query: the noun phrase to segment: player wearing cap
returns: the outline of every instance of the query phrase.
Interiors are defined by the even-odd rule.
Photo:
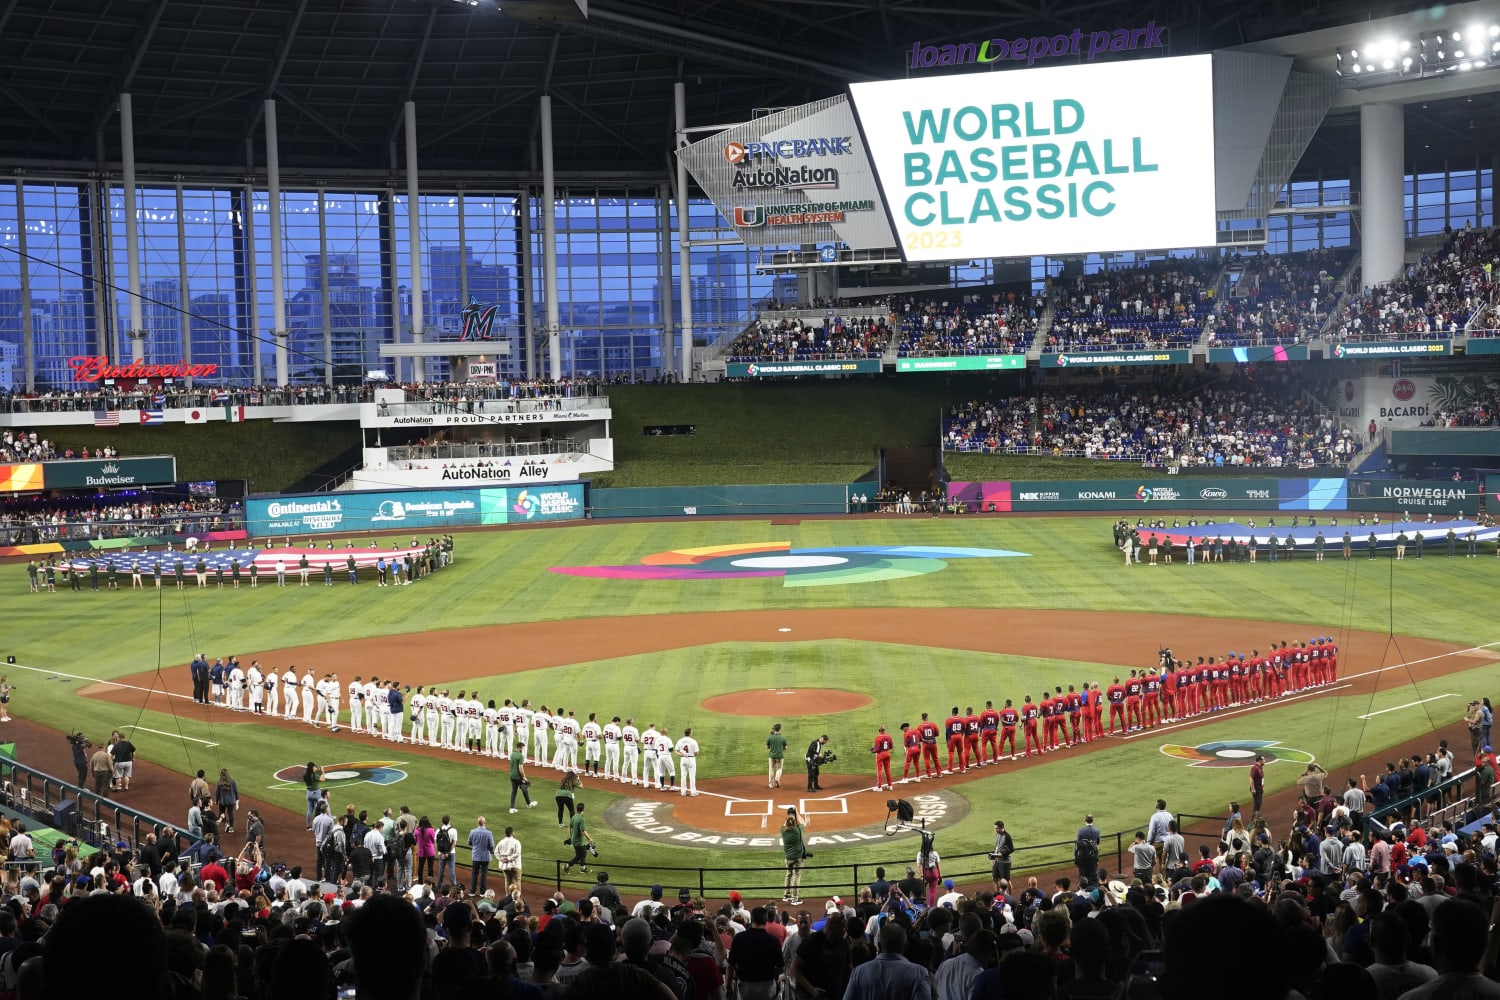
[[[584,760],[585,774],[600,775],[602,729],[596,720],[596,713],[590,713],[587,720],[582,727],[582,735],[585,747],[585,756]]]
[[[1033,753],[1033,746],[1035,746],[1035,753],[1039,755],[1043,752],[1043,747],[1039,738],[1037,729],[1040,710],[1028,694],[1024,698],[1020,711],[1024,733],[1024,740],[1025,756],[1029,758]]]
[[[966,709],[964,719],[964,768],[977,767],[980,762],[980,741],[981,725],[979,716],[970,705]]]
[[[1109,725],[1108,734],[1113,735],[1118,724],[1122,732],[1127,731],[1127,726],[1125,710],[1125,686],[1121,684],[1119,677],[1115,677],[1106,694],[1109,704]]]
[[[1007,743],[1009,744],[1009,755],[1012,760],[1016,758],[1015,733],[1017,724],[1020,720],[1020,714],[1014,707],[1011,700],[1007,699],[1003,708],[999,714],[1001,729],[998,747],[999,753],[1004,753]]]
[[[947,741],[947,751],[948,755],[947,766],[943,773],[951,773],[962,770],[964,766],[963,761],[964,752],[963,747],[964,716],[960,715],[958,706],[953,706],[949,717],[945,720],[944,731]]]
[[[1125,703],[1125,711],[1126,731],[1142,728],[1141,703],[1143,691],[1143,683],[1137,671],[1132,670],[1124,685],[1126,694]]]
[[[633,717],[628,717],[621,729],[621,741],[623,757],[623,766],[619,775],[620,779],[630,785],[640,784],[637,773],[641,746],[641,734],[633,722]]]
[[[681,763],[681,778],[680,795],[699,796],[696,787],[696,777],[697,761],[700,751],[699,743],[692,736],[692,728],[686,728],[675,746],[675,751]]]
[[[643,759],[643,784],[648,788],[661,788],[661,774],[658,767],[658,734],[654,724],[649,724],[640,736]]]
[[[620,767],[620,746],[622,734],[621,720],[619,716],[614,716],[610,722],[602,727],[602,735],[604,747],[604,754],[603,773],[605,778],[617,780],[622,778]]]
[[[531,722],[533,759],[537,765],[550,767],[551,763],[548,757],[548,742],[551,725],[551,715],[546,705],[542,704],[533,714]]]
[[[673,753],[673,744],[668,732],[668,726],[663,724],[657,738],[658,755],[657,762],[661,786],[669,791],[677,785],[677,776]]]
[[[891,770],[891,752],[894,743],[883,725],[878,728],[878,733],[874,740],[871,750],[875,757],[877,783],[874,790],[891,789],[893,785]]]
[[[922,739],[924,776],[933,776],[941,772],[937,748],[940,731],[938,726],[930,720],[927,712],[922,712],[921,720],[917,728]]]
[[[500,756],[500,737],[499,712],[494,700],[490,698],[483,713],[485,738],[483,756],[496,757]]]
[[[410,741],[414,744],[422,744],[424,740],[424,725],[427,697],[422,686],[418,686],[409,700],[409,705],[411,716],[409,735]]]
[[[905,750],[905,757],[903,771],[903,781],[911,780],[912,771],[916,771],[914,780],[921,781],[921,765],[922,745],[920,732],[911,727],[909,723],[904,722],[899,726],[903,736],[903,743]]]
[[[999,721],[999,714],[995,711],[992,701],[986,700],[984,710],[979,714],[981,739],[981,745],[984,752],[981,756],[979,762],[981,764],[998,762],[998,754],[997,745]]]
[[[363,715],[364,697],[362,679],[358,674],[348,685],[349,707],[349,732],[354,733],[363,732]]]

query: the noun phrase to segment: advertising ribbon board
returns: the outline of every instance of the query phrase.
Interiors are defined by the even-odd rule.
[[[1007,354],[1000,355],[939,357],[898,359],[897,364],[897,373],[930,372],[1020,370],[1026,368],[1025,354]]]
[[[1208,348],[1207,363],[1275,363],[1295,361],[1305,361],[1309,359],[1309,348],[1306,344],[1292,345],[1256,346],[1225,348]]]
[[[1467,355],[1485,355],[1500,354],[1500,337],[1469,337],[1465,349]]]
[[[818,375],[868,374],[881,372],[881,361],[877,359],[850,359],[846,360],[812,361],[789,361],[731,362],[726,364],[726,378],[757,378]]]
[[[1329,357],[1335,360],[1367,358],[1422,356],[1446,356],[1452,354],[1452,343],[1449,339],[1435,341],[1406,341],[1371,343],[1339,343],[1332,346],[1328,353]]]
[[[1270,479],[1227,477],[1213,479],[1166,477],[1132,480],[1017,481],[949,484],[949,497],[969,503],[972,509],[1003,512],[1062,511],[1119,511],[1160,509],[1202,511],[1277,510],[1278,482]]]
[[[246,516],[252,536],[394,531],[407,535],[462,526],[495,525],[581,518],[585,509],[584,485],[580,483],[539,484],[522,488],[499,487],[305,494],[246,500]]]
[[[45,489],[104,489],[171,484],[176,481],[175,457],[150,457],[146,458],[118,458],[99,460],[65,460],[44,463],[42,467]]]
[[[1144,350],[1044,353],[1040,356],[1040,368],[1081,368],[1111,366],[1168,365],[1190,363],[1191,351],[1187,349],[1171,349],[1167,350]]]
[[[1348,510],[1380,513],[1395,518],[1410,510],[1414,516],[1431,512],[1454,514],[1464,513],[1472,518],[1478,511],[1480,498],[1474,482],[1379,480],[1350,479],[1348,487]]]

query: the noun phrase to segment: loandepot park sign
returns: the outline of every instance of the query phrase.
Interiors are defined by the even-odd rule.
[[[1136,247],[1190,247],[1214,245],[1216,237],[1214,143],[1182,141],[1184,122],[1198,135],[1213,135],[1212,56],[1197,56],[1033,69],[1025,73],[971,74],[851,84],[851,101],[905,260],[915,262],[1041,254],[1123,251]]]
[[[1041,35],[1008,39],[997,38],[931,46],[916,41],[907,55],[906,69],[917,70],[967,65],[990,66],[999,63],[1034,65],[1039,61],[1066,58],[1092,62],[1101,57],[1113,54],[1164,50],[1166,27],[1152,20],[1143,27],[1103,30],[1087,30],[1077,27],[1069,34]]]

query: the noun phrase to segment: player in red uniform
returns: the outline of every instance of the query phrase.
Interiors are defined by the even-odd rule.
[[[961,770],[963,766],[963,747],[964,717],[960,715],[958,707],[954,706],[949,716],[944,722],[944,732],[947,740],[948,762],[944,773],[951,773]]]
[[[980,717],[969,705],[964,718],[964,752],[963,757],[965,770],[972,766],[977,767],[980,763]]]
[[[1103,717],[1105,697],[1096,681],[1089,689],[1088,705],[1086,709],[1091,721],[1093,738],[1098,739],[1103,737],[1104,733]]]
[[[1120,683],[1120,679],[1116,677],[1106,693],[1109,704],[1109,725],[1108,734],[1113,735],[1118,720],[1122,733],[1126,730],[1125,707],[1125,687]]]
[[[1041,734],[1041,740],[1044,752],[1054,749],[1054,702],[1050,695],[1044,691],[1039,706]]]
[[[1074,745],[1083,741],[1084,737],[1080,730],[1080,723],[1083,713],[1084,699],[1075,689],[1074,685],[1069,685],[1065,703],[1072,735],[1068,745]]]
[[[884,789],[889,790],[893,788],[893,781],[891,771],[891,753],[893,745],[893,741],[887,733],[885,726],[880,726],[872,746],[872,751],[876,759],[876,771],[877,781],[876,790]]]
[[[1060,748],[1067,744],[1067,712],[1066,699],[1060,685],[1054,689],[1053,700],[1054,711],[1053,718],[1054,735],[1052,742],[1054,749]]]
[[[937,749],[940,731],[937,725],[929,719],[928,713],[923,712],[918,728],[922,743],[924,775],[929,777],[942,773]]]
[[[1016,758],[1015,735],[1016,726],[1020,718],[1020,714],[1013,706],[1011,700],[1007,699],[1004,707],[999,714],[1001,729],[999,741],[999,748],[1002,753],[1009,742],[1011,760]]]
[[[1245,672],[1244,657],[1242,653],[1230,658],[1228,663],[1229,683],[1228,697],[1231,703],[1243,704],[1246,700],[1244,694]]]
[[[912,728],[909,723],[903,722],[900,727],[903,734],[903,743],[905,750],[905,757],[903,771],[903,781],[907,780],[915,770],[916,780],[921,781],[921,770],[922,742],[919,730]]]
[[[1161,678],[1156,673],[1148,671],[1144,677],[1143,686],[1143,707],[1142,712],[1143,724],[1149,728],[1161,722],[1161,707],[1160,702]]]
[[[1143,683],[1136,671],[1132,670],[1125,684],[1125,709],[1126,731],[1142,728],[1141,711],[1140,707],[1143,690]],[[1133,719],[1134,725],[1130,725]]]
[[[992,701],[986,701],[984,711],[980,713],[981,744],[987,755],[981,758],[980,764],[998,762],[999,756],[997,746],[999,719],[999,714],[994,710]]]
[[[1037,705],[1033,703],[1030,695],[1026,695],[1020,711],[1024,729],[1024,737],[1025,757],[1032,757],[1032,748],[1035,744],[1036,754],[1041,754],[1043,750],[1037,731],[1037,721],[1040,715],[1040,711]]]
[[[1173,660],[1169,657],[1165,664],[1162,676],[1161,697],[1161,708],[1163,721],[1175,721],[1178,711],[1178,686],[1180,674],[1180,663]]]

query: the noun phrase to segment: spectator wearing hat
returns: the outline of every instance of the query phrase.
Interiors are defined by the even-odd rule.
[[[649,898],[639,901],[632,910],[632,917],[641,918],[648,922],[663,908],[662,897],[664,890],[661,884],[651,886]]]

